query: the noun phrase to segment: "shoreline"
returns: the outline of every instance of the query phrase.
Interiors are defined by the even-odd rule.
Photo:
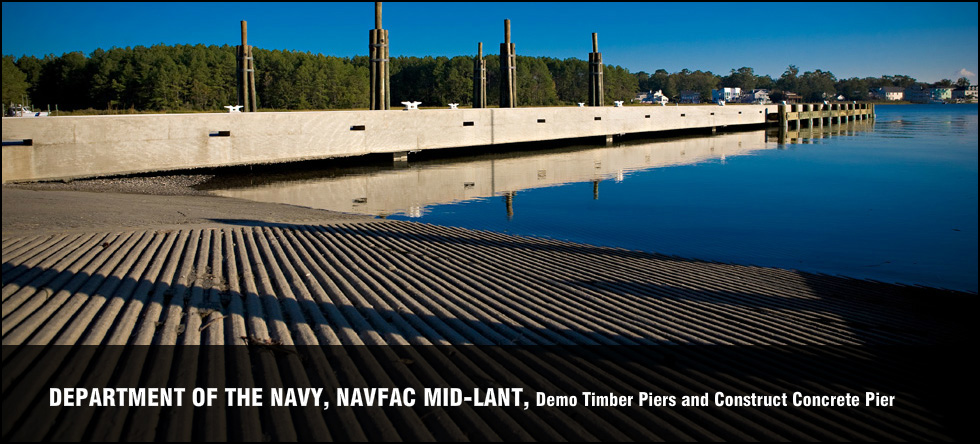
[[[491,440],[723,440],[876,438],[957,439],[968,435],[958,388],[967,382],[965,361],[976,295],[769,268],[713,263],[622,249],[393,220],[211,196],[29,190],[3,186],[4,437],[25,440],[185,440],[200,438],[219,440],[467,440],[479,437]],[[779,393],[899,395],[897,407],[738,407],[626,406],[530,407],[470,405],[302,408],[240,406],[198,409],[187,406],[87,408],[50,407],[44,401],[54,387],[201,387],[319,388],[330,394],[351,387],[413,387],[419,392],[435,390],[523,391],[532,403],[540,395],[655,395],[663,399],[692,394]]]
[[[420,285],[421,294],[436,292],[513,300],[523,294],[547,295],[561,302],[566,295],[611,293],[630,299],[663,288],[681,294],[689,302],[721,299],[732,305],[752,307],[760,302],[749,302],[762,296],[804,305],[833,293],[834,302],[826,307],[844,318],[852,315],[849,303],[867,304],[865,316],[879,317],[872,307],[881,303],[904,301],[918,308],[901,315],[919,318],[926,307],[933,312],[946,311],[926,302],[931,298],[954,301],[953,305],[971,302],[972,293],[764,267],[717,263],[624,249],[387,219],[207,195],[151,195],[110,192],[25,190],[23,186],[3,186],[4,269],[26,267],[40,276],[57,263],[71,264],[70,255],[99,254],[102,247],[90,239],[111,237],[121,242],[184,242],[188,247],[200,236],[214,237],[211,246],[196,253],[177,248],[142,265],[146,268],[164,261],[185,261],[197,255],[218,263],[184,265],[198,270],[190,274],[205,274],[203,268],[232,267],[231,258],[255,255],[243,246],[239,237],[253,236],[270,244],[298,236],[313,236],[304,242],[334,243],[352,262],[325,261],[310,250],[304,254],[298,244],[292,248],[274,247],[257,266],[275,258],[281,269],[306,269],[334,282],[355,282],[357,273],[384,276],[399,287]],[[274,298],[298,282],[270,269],[248,273]],[[784,340],[850,344],[855,338],[838,332],[824,338],[818,331],[798,339],[789,329]],[[950,337],[941,316],[929,321],[937,338],[917,333],[897,342],[915,343]],[[127,244],[129,249],[102,260],[147,260],[152,248]],[[7,288],[11,278],[4,271],[5,293],[20,291],[25,302],[31,299],[28,288],[43,288],[45,283],[19,283],[24,288]],[[787,320],[761,315],[751,310],[740,315],[759,323],[785,324]],[[9,313],[23,309],[4,300],[5,333],[16,325],[7,321]],[[491,275],[511,273],[522,278],[494,283]],[[359,294],[392,291],[362,283]],[[627,312],[611,312],[611,323],[625,322]],[[472,273],[486,276],[482,283],[464,284]],[[129,185],[99,183],[92,186],[126,189]],[[144,271],[136,268],[125,272],[141,277]],[[636,280],[657,283],[656,287],[635,284]],[[896,329],[906,321],[893,317]],[[158,278],[157,283],[181,277]],[[560,324],[565,315],[553,314]],[[888,307],[889,316],[894,316],[895,307]],[[232,247],[219,243],[234,240]],[[421,266],[409,259],[424,260]],[[23,312],[25,320],[35,314]],[[743,336],[736,329],[728,334]]]

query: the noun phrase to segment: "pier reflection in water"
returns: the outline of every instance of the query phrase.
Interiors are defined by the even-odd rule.
[[[390,167],[357,167],[328,169],[316,174],[225,177],[213,181],[204,187],[214,194],[256,201],[280,203],[337,211],[383,216],[400,215],[418,219],[426,213],[426,207],[503,196],[508,220],[513,218],[517,191],[583,182],[592,183],[592,200],[598,200],[600,183],[606,180],[621,182],[630,174],[651,169],[713,161],[725,162],[728,157],[746,155],[758,150],[781,148],[773,143],[788,144],[809,143],[827,137],[847,136],[859,131],[869,131],[874,127],[871,122],[863,121],[781,133],[776,130],[729,133],[706,137],[690,137],[651,141],[633,141],[612,146],[579,146],[539,151],[501,153],[397,164]]]
[[[785,131],[780,131],[776,129],[770,129],[767,133],[767,139],[783,144],[812,144],[821,139],[832,137],[845,136],[852,136],[859,132],[873,132],[874,128],[875,122],[868,120],[854,121],[841,124],[820,125],[809,128],[806,127],[795,130]]]
[[[585,146],[517,152],[501,152],[437,159],[425,154],[406,163],[320,169],[294,174],[221,175],[203,187],[217,195],[525,235],[538,236],[716,261],[796,269],[872,279],[976,291],[976,114],[935,117],[914,107],[881,107],[878,119],[788,131],[766,130],[619,143],[614,146]]]
[[[518,191],[581,182],[593,183],[591,199],[597,199],[599,183],[605,180],[621,182],[631,173],[655,168],[696,163],[746,154],[767,148],[765,132],[756,132],[724,134],[712,137],[695,137],[644,143],[631,142],[617,146],[585,147],[581,146],[555,150],[494,154],[410,163],[407,167],[378,168],[368,172],[358,168],[328,171],[329,176],[295,179],[283,175],[267,182],[260,177],[250,181],[248,185],[223,187],[218,183],[209,184],[208,189],[215,194],[257,201],[281,203],[338,211],[385,216],[397,214],[420,218],[428,206],[503,196],[508,216],[513,217],[513,202]]]

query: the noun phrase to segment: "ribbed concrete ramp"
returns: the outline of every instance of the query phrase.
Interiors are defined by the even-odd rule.
[[[942,302],[920,297],[941,292],[781,270],[699,262],[624,250],[403,222],[378,222],[292,226],[240,221],[241,227],[126,232],[7,238],[3,239],[3,344],[244,344],[247,339],[299,345],[337,344],[628,345],[657,344],[914,344],[940,341],[952,326]]]
[[[596,393],[686,395],[720,391],[733,394],[777,394],[791,388],[815,395],[865,394],[869,364],[888,372],[905,364],[881,349],[958,344],[967,329],[962,307],[975,305],[969,295],[773,269],[701,262],[625,250],[396,221],[372,221],[299,225],[218,219],[215,225],[139,231],[3,237],[2,304],[4,439],[272,439],[493,440],[630,439],[943,439],[957,436],[948,416],[923,406],[921,393],[900,384],[891,387],[903,402],[892,408],[583,408],[391,407],[383,408],[179,409],[162,416],[160,408],[47,410],[45,387],[117,387],[218,386],[241,387],[528,387],[524,398],[534,403],[532,390],[558,394]],[[121,346],[167,346],[167,358],[147,358]],[[55,345],[111,346],[72,349],[60,356]]]

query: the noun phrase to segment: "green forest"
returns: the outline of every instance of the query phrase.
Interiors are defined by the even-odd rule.
[[[195,111],[224,111],[223,106],[236,103],[235,46],[159,45],[94,50],[88,57],[80,51],[43,57],[3,55],[3,104],[29,102],[40,110],[47,106],[64,111],[91,110],[190,112]],[[779,79],[756,75],[751,67],[741,67],[723,76],[707,71],[682,70],[673,74],[661,69],[651,74],[644,72],[631,73],[621,66],[605,65],[604,70],[605,100],[609,106],[615,100],[630,101],[637,92],[661,90],[675,102],[685,89],[699,92],[703,101],[709,101],[714,87],[735,86],[748,90],[757,88],[773,90],[773,100],[778,100],[781,91],[794,91],[810,102],[832,95],[843,95],[849,100],[866,100],[868,90],[882,86],[910,86],[917,80],[903,75],[838,80],[831,72],[819,70],[802,73],[791,64]],[[367,56],[344,58],[294,51],[254,49],[258,107],[268,110],[367,109],[369,74]],[[452,101],[468,107],[472,102],[473,56],[445,57],[393,57],[390,62],[392,103],[395,108],[401,101],[421,101],[423,106],[444,106]],[[577,58],[526,57],[517,55],[518,106],[548,106],[571,105],[587,100],[588,62]],[[499,56],[487,54],[488,106],[497,106],[499,99]]]

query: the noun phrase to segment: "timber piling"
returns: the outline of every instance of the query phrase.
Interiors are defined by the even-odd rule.
[[[473,84],[474,88],[473,97],[473,108],[486,108],[486,89],[487,83],[486,62],[483,56],[483,46],[482,42],[478,42],[478,53],[474,61],[474,69]]]
[[[370,103],[370,110],[390,110],[390,86],[389,53],[389,38],[388,31],[382,28],[382,2],[375,2],[375,28],[369,31]]]
[[[598,50],[597,33],[592,33],[592,52],[588,55],[589,65],[589,87],[588,100],[589,106],[602,106],[604,98],[603,73],[603,66],[601,54]]]
[[[241,23],[241,45],[237,46],[237,72],[238,105],[242,106],[241,112],[253,112],[257,111],[257,106],[255,82],[255,68],[252,47],[247,44],[247,22],[243,20]]]
[[[505,19],[504,24],[505,32],[504,30],[505,41],[500,46],[500,101],[499,108],[517,108],[516,67],[516,58],[515,45],[511,41],[511,28],[509,19]]]

